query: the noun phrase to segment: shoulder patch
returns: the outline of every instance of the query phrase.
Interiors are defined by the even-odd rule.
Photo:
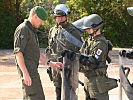
[[[97,55],[101,55],[102,51],[101,49],[98,49],[96,52]]]
[[[20,35],[20,38],[23,39],[24,37],[24,35]]]

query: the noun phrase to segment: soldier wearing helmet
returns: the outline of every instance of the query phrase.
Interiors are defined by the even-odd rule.
[[[133,50],[129,51],[125,50],[120,50],[119,55],[123,57],[126,57],[130,59],[133,59]],[[133,16],[133,7],[128,7],[127,10],[129,14],[129,15]]]
[[[81,47],[82,46],[81,33],[74,25],[70,24],[67,20],[68,16],[70,13],[70,12],[66,5],[64,4],[60,4],[56,6],[52,12],[52,14],[55,18],[56,22],[56,25],[50,29],[49,34],[49,39],[48,37],[49,43],[48,50],[46,51],[48,56],[48,53],[49,55],[50,53],[49,58],[52,58],[52,60],[57,61],[58,61],[61,56],[61,52],[64,50],[70,50],[75,52],[79,52],[79,50]],[[56,100],[61,100],[61,87],[62,81],[60,71],[56,70],[53,70],[53,82],[55,87],[56,95]],[[50,51],[52,52],[49,52]]]
[[[85,82],[84,80],[85,87],[84,87],[86,98],[86,100],[92,100],[90,99],[97,100],[109,100],[109,96],[108,93],[109,89],[106,88],[106,84],[104,80],[107,78],[108,80],[107,73],[107,68],[106,61],[108,54],[108,43],[102,32],[101,32],[103,24],[104,24],[102,19],[99,15],[95,14],[92,14],[90,15],[84,19],[82,29],[83,29],[91,36],[87,38],[83,44],[81,50],[80,48],[81,54],[85,55],[89,57],[88,64],[82,59],[84,58],[80,58],[80,63],[84,65],[84,67],[82,69],[85,76]]]

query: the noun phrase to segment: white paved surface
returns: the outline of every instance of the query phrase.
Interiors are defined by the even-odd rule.
[[[12,52],[12,50],[0,50],[0,100],[22,100],[21,82],[18,76],[17,70],[14,61],[14,56]],[[46,66],[42,66],[42,64],[40,68],[39,66],[39,72],[41,77],[42,83],[44,90],[46,98],[46,100],[55,100],[55,95],[53,83],[50,81],[48,76],[46,72]],[[108,69],[109,78],[110,77],[114,77],[118,79],[119,78],[118,73],[119,64],[118,59],[118,51],[116,50],[112,52],[111,51],[110,55],[112,59],[112,62]],[[131,67],[131,71],[129,77],[129,78],[132,83],[133,79],[133,70],[131,66],[133,66],[133,60],[125,59],[124,58],[124,62],[125,66],[127,66]],[[109,91],[110,99],[111,100],[119,100],[118,98],[119,88],[112,89],[114,90]],[[78,97],[79,99],[77,100],[84,100],[84,93],[83,88],[80,84],[79,87],[77,90]],[[123,91],[123,97],[122,95],[123,100],[128,100],[126,96]],[[80,73],[80,77],[79,77],[82,82],[83,80],[83,74]]]

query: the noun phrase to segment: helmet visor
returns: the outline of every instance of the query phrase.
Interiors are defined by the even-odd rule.
[[[66,13],[60,10],[54,10],[52,15],[55,16],[66,16]]]

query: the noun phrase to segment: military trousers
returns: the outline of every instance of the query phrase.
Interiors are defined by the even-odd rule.
[[[55,88],[56,96],[56,100],[61,100],[61,90],[62,80],[60,71],[57,70],[53,70],[53,81]]]
[[[23,96],[23,100],[45,100],[45,96],[43,90],[40,78],[39,76],[32,78],[32,85],[30,86],[26,86],[23,81],[25,80],[22,80],[22,84]]]
[[[86,86],[84,86],[86,98],[88,98],[88,100],[109,100],[109,98],[108,91],[103,93],[100,93],[98,87],[96,79],[97,79],[97,76],[93,76],[95,77],[88,77],[90,78],[85,77],[84,84]]]

